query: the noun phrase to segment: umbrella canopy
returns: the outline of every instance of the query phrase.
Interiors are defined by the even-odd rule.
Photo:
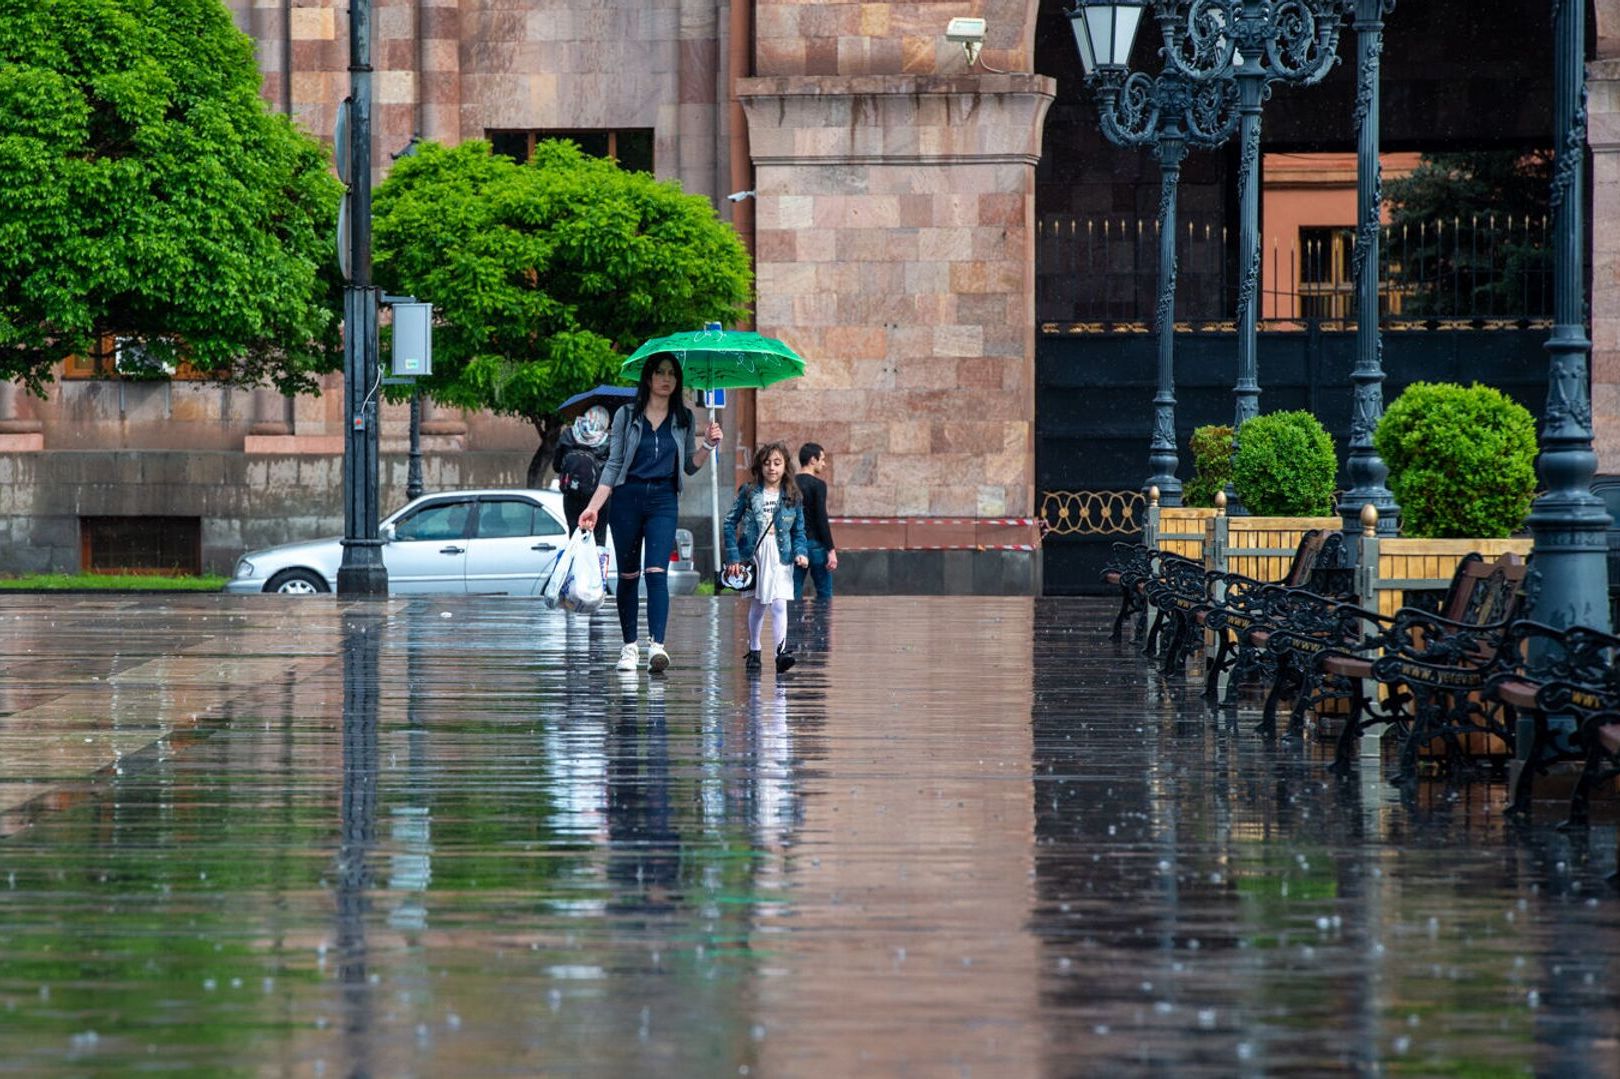
[[[575,395],[564,401],[557,409],[558,414],[565,419],[574,419],[595,405],[603,405],[611,414],[618,406],[632,402],[636,392],[633,387],[612,386],[603,384]]]
[[[782,380],[803,376],[805,361],[783,342],[749,331],[702,330],[675,334],[647,341],[622,364],[619,376],[628,379],[639,379],[643,365],[650,356],[670,352],[680,360],[686,387],[708,390],[727,388],[761,388]]]

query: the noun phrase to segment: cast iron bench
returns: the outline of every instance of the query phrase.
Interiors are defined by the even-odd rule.
[[[1620,638],[1580,624],[1563,629],[1521,619],[1509,627],[1502,648],[1502,669],[1490,678],[1486,693],[1504,708],[1509,724],[1528,719],[1529,746],[1520,746],[1521,766],[1513,787],[1510,811],[1524,816],[1530,809],[1534,776],[1560,760],[1581,760],[1584,765],[1572,795],[1566,826],[1581,827],[1587,825],[1590,797],[1597,784],[1620,774],[1620,646]]]
[[[1131,616],[1145,611],[1145,582],[1153,574],[1156,551],[1143,544],[1116,542],[1112,544],[1112,556],[1101,573],[1101,580],[1120,589],[1121,605],[1113,624],[1110,640],[1121,641],[1125,623]]]
[[[1462,758],[1460,735],[1471,733],[1493,734],[1511,747],[1515,735],[1482,692],[1496,668],[1511,622],[1517,617],[1527,565],[1518,555],[1504,554],[1489,563],[1472,553],[1459,564],[1438,614],[1406,606],[1391,615],[1345,605],[1332,613],[1335,619],[1351,617],[1374,629],[1353,646],[1323,647],[1313,653],[1296,702],[1296,710],[1317,709],[1328,699],[1345,699],[1350,706],[1337,742],[1334,769],[1348,769],[1357,739],[1376,723],[1391,723],[1404,734],[1397,781],[1414,781],[1419,749],[1443,737],[1453,765]],[[1369,682],[1389,687],[1384,701],[1366,691]]]
[[[1218,696],[1220,676],[1230,671],[1226,704],[1235,704],[1238,685],[1264,675],[1271,664],[1266,642],[1278,623],[1274,609],[1288,591],[1303,589],[1316,593],[1349,596],[1350,570],[1343,568],[1343,535],[1337,530],[1315,529],[1302,535],[1288,573],[1277,582],[1262,582],[1238,573],[1211,574],[1208,605],[1192,612],[1190,628],[1207,628],[1216,635],[1216,649],[1206,669],[1204,695],[1213,702]]]

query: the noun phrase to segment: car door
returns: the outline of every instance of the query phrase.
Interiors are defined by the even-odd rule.
[[[510,496],[485,496],[479,502],[476,526],[469,544],[466,565],[467,592],[533,595],[549,574],[567,540],[565,526],[542,505],[530,499]]]
[[[477,503],[471,497],[428,502],[394,522],[394,539],[383,546],[383,561],[388,573],[390,592],[405,594],[465,592],[465,567],[469,541],[468,537]]]

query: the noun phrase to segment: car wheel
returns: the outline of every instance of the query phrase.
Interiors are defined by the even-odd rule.
[[[288,569],[274,575],[265,587],[264,592],[297,595],[308,595],[328,592],[330,590],[325,580],[317,573],[304,569]]]

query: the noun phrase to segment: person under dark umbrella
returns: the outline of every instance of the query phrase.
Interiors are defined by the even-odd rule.
[[[552,464],[562,495],[566,521],[570,534],[578,527],[579,519],[594,494],[609,456],[610,415],[603,405],[594,405],[574,420],[571,425],[563,430],[554,453]],[[605,549],[607,524],[607,515],[600,515],[592,529],[597,545]]]

